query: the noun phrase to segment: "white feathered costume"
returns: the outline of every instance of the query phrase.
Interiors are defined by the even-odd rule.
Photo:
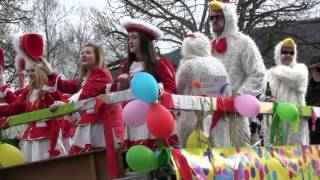
[[[218,38],[214,32],[213,35],[213,42],[218,42],[225,38],[226,42],[226,47],[225,51],[220,53],[213,48],[213,56],[221,60],[227,71],[230,79],[232,90],[232,96],[234,97],[239,94],[250,94],[254,96],[257,96],[262,93],[262,85],[265,69],[262,57],[258,48],[252,39],[238,30],[237,21],[238,21],[234,4],[224,3],[222,9],[221,9],[224,15],[225,23],[224,29],[221,35]],[[250,145],[250,138],[249,119],[233,114],[229,114],[228,116],[230,123],[232,146],[246,146]],[[213,8],[209,6],[212,10],[216,10]]]
[[[193,87],[193,82],[204,78],[218,76],[223,76],[227,77],[227,73],[221,61],[211,56],[211,47],[209,39],[201,33],[197,32],[192,34],[192,36],[188,37],[183,41],[182,46],[182,60],[180,61],[180,65],[178,69],[176,78],[177,82],[177,88],[178,94],[191,95],[199,95],[199,91]],[[185,147],[186,141],[188,137],[191,133],[196,128],[197,124],[197,117],[193,111],[182,111],[180,115],[176,117],[178,133],[182,147]],[[211,144],[215,147],[225,147],[230,146],[229,125],[228,120],[221,118],[215,128],[210,131],[210,136],[209,140]],[[211,118],[210,116],[206,118]]]
[[[265,87],[268,81],[270,88],[272,94],[277,102],[285,102],[292,103],[298,105],[305,105],[305,98],[307,90],[308,80],[308,71],[307,66],[301,63],[297,63],[297,47],[295,43],[293,43],[293,47],[294,53],[291,64],[287,66],[281,63],[281,51],[284,41],[282,41],[276,45],[274,52],[274,58],[277,65],[267,71],[265,77]],[[293,132],[291,124],[281,124],[282,128],[286,131],[287,136],[286,137],[287,141],[286,145],[290,145],[299,144],[305,145],[309,144],[309,136],[308,121],[305,119],[301,119],[300,124],[300,129],[298,134]],[[268,118],[268,122],[264,120],[264,128],[266,129],[265,142],[267,144],[269,144],[269,137],[271,125],[272,118]]]

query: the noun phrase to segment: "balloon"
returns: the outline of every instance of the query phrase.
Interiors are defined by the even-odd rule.
[[[147,173],[151,171],[153,169],[157,167],[157,162],[155,154],[152,150],[145,146],[141,145],[136,145],[134,146],[133,146],[127,151],[126,156],[126,160],[130,168],[137,172],[142,173]]]
[[[128,126],[134,127],[139,126],[147,122],[147,116],[150,106],[148,103],[138,100],[134,100],[130,102],[124,107],[124,108],[122,112],[123,118],[125,122]]]
[[[160,104],[154,104],[150,106],[150,109],[147,116],[147,123],[150,133],[154,136],[161,139],[164,139],[169,136],[173,132],[175,124],[172,114],[163,106]]]
[[[291,122],[296,121],[299,115],[297,107],[293,104],[289,103],[279,103],[276,107],[276,111],[281,121]]]
[[[5,143],[1,144],[0,142],[0,167],[7,167],[22,164],[25,162],[24,157],[20,150],[14,146]]]
[[[234,100],[234,104],[236,109],[238,113],[245,117],[255,117],[259,114],[260,110],[260,103],[255,96],[250,95],[246,94],[247,95],[241,95],[237,96]]]
[[[198,129],[196,129],[193,131],[192,132],[187,139],[186,146],[186,148],[208,148],[208,140],[205,135],[203,131]]]
[[[158,98],[159,90],[157,82],[153,76],[145,72],[136,73],[131,82],[131,89],[134,96],[138,99],[148,103],[152,103],[156,101]]]

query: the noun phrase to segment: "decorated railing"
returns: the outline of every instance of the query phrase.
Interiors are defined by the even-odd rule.
[[[282,146],[268,147],[218,148],[171,149],[166,147],[159,141],[159,145],[160,155],[156,155],[145,147],[137,146],[129,149],[126,160],[131,168],[143,173],[147,173],[152,170],[168,163],[171,159],[176,168],[177,174],[177,178],[190,179],[225,179],[314,179],[320,179],[320,148],[318,145],[306,146]],[[250,117],[259,114],[268,114],[273,115],[278,114],[280,121],[283,115],[294,123],[300,117],[311,117],[314,123],[319,116],[320,108],[309,106],[299,106],[283,103],[261,102],[247,95],[241,96],[234,99],[219,97],[188,96],[184,95],[163,94],[170,100],[164,105],[167,109],[180,110],[188,110],[209,112],[220,111],[224,113],[238,113],[244,116]],[[155,80],[150,83],[144,79],[142,80],[135,76],[131,85],[131,89],[99,95],[98,97],[88,99],[63,105],[54,112],[44,109],[17,115],[6,118],[1,124],[2,128],[6,128],[26,123],[65,115],[73,112],[93,109],[98,99],[109,105],[127,101],[137,98],[152,105],[156,109],[163,106],[157,103],[159,90]],[[160,139],[162,139],[173,131],[161,132],[152,130],[148,121],[148,126],[151,133]],[[136,158],[130,161],[130,153]],[[233,106],[232,110],[228,110],[227,106]],[[144,84],[133,84],[137,82],[144,82]],[[111,172],[112,177],[117,177],[116,172],[113,176]],[[115,171],[109,167],[108,171]],[[137,122],[125,122],[128,124]],[[157,126],[163,123],[156,123]],[[139,162],[144,163],[143,167]],[[247,108],[244,108],[243,102]]]

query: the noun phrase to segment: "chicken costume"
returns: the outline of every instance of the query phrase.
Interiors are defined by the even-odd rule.
[[[262,94],[262,84],[265,68],[260,52],[254,41],[248,36],[239,31],[237,24],[238,20],[235,7],[233,4],[214,1],[210,1],[209,7],[211,11],[216,11],[220,10],[223,12],[225,25],[222,33],[218,38],[215,33],[213,33],[212,48],[213,56],[220,60],[222,62],[226,69],[230,79],[233,97],[240,94],[249,94],[256,96]],[[250,145],[250,135],[249,122],[248,118],[233,114],[228,114],[230,125],[232,146],[246,146]]]
[[[265,87],[268,82],[272,95],[277,103],[283,102],[292,103],[298,105],[305,105],[305,98],[307,90],[308,82],[308,68],[303,64],[297,62],[297,46],[295,42],[291,38],[287,38],[276,45],[274,52],[274,57],[276,65],[267,71],[264,82],[265,82]],[[292,125],[287,123],[279,125],[286,131],[286,144],[279,144],[279,142],[275,142],[276,145],[297,145],[295,144],[308,145],[309,143],[309,132],[307,119],[301,118],[300,124],[300,128],[298,133],[294,133],[292,129]],[[294,53],[290,65],[283,65],[281,60],[283,55],[281,53],[283,47],[287,47],[292,48]],[[267,145],[270,142],[269,137],[270,129],[272,118],[268,118],[268,122],[264,120],[264,127],[266,130],[265,141]]]
[[[216,58],[212,57],[211,52],[211,47],[209,39],[201,33],[197,32],[188,34],[182,44],[182,55],[183,59],[180,61],[180,65],[177,72],[177,88],[178,94],[189,95],[193,95],[197,96],[200,95],[198,89],[194,87],[194,82],[198,80],[205,79],[209,77],[213,78],[217,76],[223,76],[228,77],[227,72],[221,61]],[[181,111],[180,115],[177,118],[177,125],[179,138],[181,142],[182,147],[185,147],[188,136],[190,136],[191,132],[196,128],[198,121],[195,112],[191,111]],[[227,147],[231,145],[230,143],[229,124],[228,120],[222,117],[214,128],[210,130],[210,144],[214,147]],[[207,118],[211,119],[211,116],[207,117]]]

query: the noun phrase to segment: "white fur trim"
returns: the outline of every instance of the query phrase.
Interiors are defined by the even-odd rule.
[[[0,92],[0,99],[5,98],[3,97],[7,97],[6,96],[9,91],[14,92],[14,88],[12,87],[7,87],[4,91]]]
[[[46,92],[53,93],[57,91],[57,86],[58,80],[59,78],[63,78],[64,76],[59,74],[57,77],[56,77],[54,86],[43,85],[42,90]]]
[[[122,24],[122,25],[126,30],[129,26],[136,25],[142,26],[148,29],[153,32],[157,40],[163,39],[162,38],[164,35],[162,31],[157,27],[145,21],[138,19],[129,19],[125,21]]]
[[[13,42],[15,51],[16,51],[17,55],[21,58],[25,60],[25,68],[28,69],[35,65],[36,64],[37,64],[34,60],[27,55],[21,48],[21,44],[20,37],[24,35],[22,34],[18,35],[15,36],[17,37],[15,37]],[[43,35],[44,34],[38,33],[36,34],[39,34],[45,39]],[[20,67],[16,65],[16,69],[18,67]]]

